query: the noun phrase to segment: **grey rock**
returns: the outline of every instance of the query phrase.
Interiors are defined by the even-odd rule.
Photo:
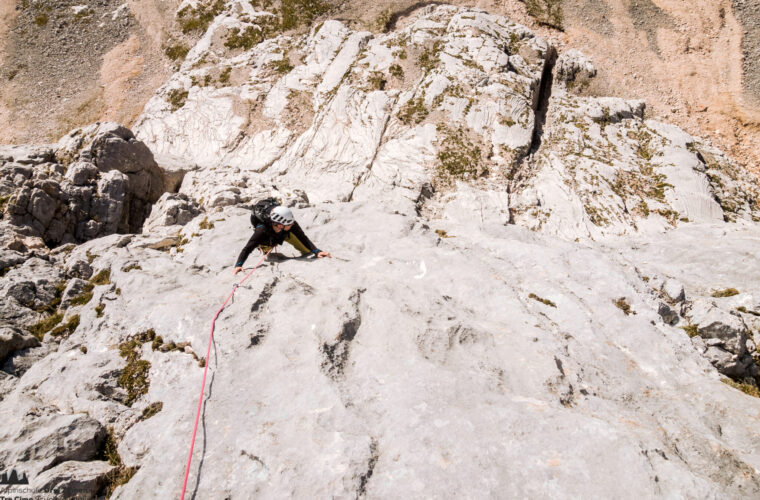
[[[658,307],[658,313],[666,324],[673,326],[679,322],[679,316],[677,312],[673,310],[670,306],[664,303],[660,303]]]
[[[163,172],[164,182],[164,191],[174,193],[178,191],[186,174],[192,171],[198,170],[199,166],[189,161],[166,153],[155,154],[155,160]]]
[[[12,422],[6,421],[6,425],[0,431],[0,463],[10,466],[16,466],[35,476],[40,472],[47,470],[62,462],[71,461],[86,461],[95,458],[106,433],[105,428],[99,422],[84,414],[65,415],[46,409],[41,410],[29,408],[33,411],[20,415],[16,414],[16,421]]]
[[[589,80],[597,75],[597,71],[590,59],[583,53],[575,49],[569,49],[561,54],[558,58],[555,65],[555,73],[558,79],[567,83],[577,81]]]
[[[23,262],[26,258],[22,253],[11,250],[5,249],[0,249],[0,270],[6,270]]]
[[[667,279],[662,285],[661,289],[666,299],[672,304],[684,301],[686,297],[683,285],[679,282],[673,279]]]
[[[691,324],[697,325],[700,336],[707,340],[714,339],[720,342],[728,352],[741,356],[746,353],[747,328],[740,316],[732,314],[718,307],[712,300],[700,298],[694,301],[688,313]]]
[[[27,212],[37,219],[46,228],[55,214],[56,202],[54,198],[53,198],[43,190],[39,189],[34,189],[31,193]]]
[[[77,186],[83,186],[95,179],[98,173],[98,169],[94,164],[87,162],[76,162],[68,167],[65,177],[73,184]]]
[[[74,277],[79,278],[83,280],[87,280],[93,275],[93,270],[87,260],[83,259],[75,259],[70,262],[67,271],[68,275]]]
[[[30,335],[25,335],[20,329],[7,325],[2,325],[0,328],[0,364],[2,364],[9,355],[18,350],[30,347],[35,347],[39,346],[39,341],[34,337]]]
[[[66,461],[36,476],[31,483],[34,488],[54,491],[63,498],[74,498],[78,500],[88,500],[98,498],[100,490],[105,486],[109,472],[113,471],[115,467],[104,461],[81,462],[77,461]]]
[[[88,283],[82,279],[76,278],[72,278],[68,283],[66,287],[63,292],[61,299],[61,306],[64,308],[68,308],[71,304],[71,300],[79,295],[84,292],[85,288],[87,287]]]
[[[162,226],[180,225],[184,225],[198,215],[201,211],[197,203],[184,194],[174,193],[164,193],[157,203],[153,205],[151,214],[145,223],[143,231],[147,233]]]

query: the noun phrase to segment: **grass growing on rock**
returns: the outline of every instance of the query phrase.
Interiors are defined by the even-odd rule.
[[[424,104],[424,99],[420,97],[421,98],[412,98],[403,105],[399,111],[398,116],[399,120],[408,126],[419,124],[428,116],[429,111]]]
[[[120,356],[124,358],[127,362],[118,380],[118,385],[127,391],[126,405],[131,406],[138,398],[147,393],[150,385],[150,382],[148,377],[151,365],[148,361],[141,359],[141,349],[143,344],[155,340],[155,330],[151,329],[140,333],[119,345]]]
[[[181,30],[186,34],[197,31],[204,32],[208,27],[216,16],[224,10],[225,4],[225,0],[216,0],[212,2],[199,2],[197,6],[193,7],[189,5],[185,7],[177,13],[177,16]]]
[[[62,321],[63,317],[63,313],[58,312],[47,318],[40,321],[34,325],[29,328],[30,333],[40,341],[42,341],[46,333],[53,329],[57,325]]]
[[[104,315],[104,311],[105,307],[106,307],[104,303],[100,303],[94,309],[98,318],[102,317]]]
[[[129,272],[133,270],[142,270],[142,268],[139,264],[135,263],[132,263],[122,268],[122,272]]]
[[[557,307],[555,303],[551,300],[540,297],[533,293],[530,293],[528,297],[532,299],[542,303],[548,306],[555,308]]]
[[[692,338],[699,335],[698,325],[686,325],[688,326],[679,327],[684,330],[690,338]]]
[[[61,337],[66,338],[72,334],[76,329],[79,325],[80,321],[80,315],[72,315],[67,322],[55,328],[50,331],[50,335],[54,337]]]
[[[71,306],[79,306],[87,304],[92,299],[93,295],[92,291],[95,286],[91,283],[87,283],[84,287],[82,292],[71,300],[70,303]]]
[[[562,8],[562,0],[520,0],[525,4],[528,14],[535,18],[538,24],[550,27],[564,32],[564,16]]]
[[[119,486],[126,484],[134,475],[138,469],[137,467],[125,467],[123,464],[117,448],[118,444],[114,436],[114,432],[112,428],[108,428],[106,437],[102,445],[98,459],[107,460],[109,464],[115,467],[112,471],[107,474],[105,478],[104,492],[105,498],[110,498],[114,490]]]
[[[719,298],[731,297],[739,294],[738,290],[734,288],[727,288],[725,289],[716,291],[711,294],[712,297]]]
[[[189,50],[188,46],[181,42],[176,44],[168,46],[165,48],[164,52],[166,56],[173,60],[184,60]]]
[[[169,102],[173,112],[181,108],[185,105],[189,93],[186,89],[172,89],[169,93]]]
[[[111,272],[110,269],[104,269],[99,272],[89,280],[92,285],[106,285],[111,284],[110,277]]]
[[[727,385],[743,392],[748,395],[758,398],[760,398],[760,390],[756,386],[749,384],[741,382],[737,382],[729,378],[721,378],[721,381]]]
[[[629,304],[624,296],[615,300],[613,300],[613,304],[627,315],[636,314],[631,308],[630,304]]]
[[[35,309],[36,312],[47,313],[53,313],[58,307],[61,303],[62,295],[66,287],[66,281],[59,281],[55,287],[54,296],[52,300],[48,303],[41,306]]]
[[[437,178],[444,183],[449,183],[453,180],[469,180],[487,174],[487,168],[482,164],[481,155],[481,149],[470,141],[462,128],[453,130],[440,123],[437,128],[441,138],[441,148],[438,153]]]
[[[163,406],[163,402],[154,402],[149,405],[144,409],[140,418],[142,420],[146,420],[154,416],[162,410]]]

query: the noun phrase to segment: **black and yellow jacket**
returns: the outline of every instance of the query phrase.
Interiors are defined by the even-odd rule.
[[[271,248],[287,242],[303,254],[307,254],[312,253],[316,255],[321,251],[309,240],[297,222],[295,222],[289,231],[284,229],[278,233],[274,231],[269,223],[257,226],[253,234],[241,252],[237,260],[235,267],[241,267],[249,255],[255,248],[260,247],[266,252]]]

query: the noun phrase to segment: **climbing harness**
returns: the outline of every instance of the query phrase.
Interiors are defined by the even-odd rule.
[[[205,365],[204,369],[202,385],[192,438],[190,448],[182,489],[181,500],[184,500],[193,452],[196,435],[203,402],[203,398],[206,384],[206,377],[210,360],[210,354],[213,338],[215,326],[215,322],[228,303],[233,297],[235,292],[253,273],[264,261],[272,251],[274,247],[267,251],[259,261],[247,275],[239,282],[233,285],[233,288],[220,308],[216,313],[212,320],[211,325],[210,335]]]

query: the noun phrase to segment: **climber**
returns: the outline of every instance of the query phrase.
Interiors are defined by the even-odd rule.
[[[286,241],[304,255],[312,254],[319,258],[332,257],[330,253],[320,250],[310,241],[294,218],[292,211],[288,208],[282,206],[274,199],[270,198],[260,201],[255,205],[251,219],[255,229],[253,234],[241,252],[234,267],[233,274],[240,272],[245,261],[254,248],[260,247],[264,253]]]

